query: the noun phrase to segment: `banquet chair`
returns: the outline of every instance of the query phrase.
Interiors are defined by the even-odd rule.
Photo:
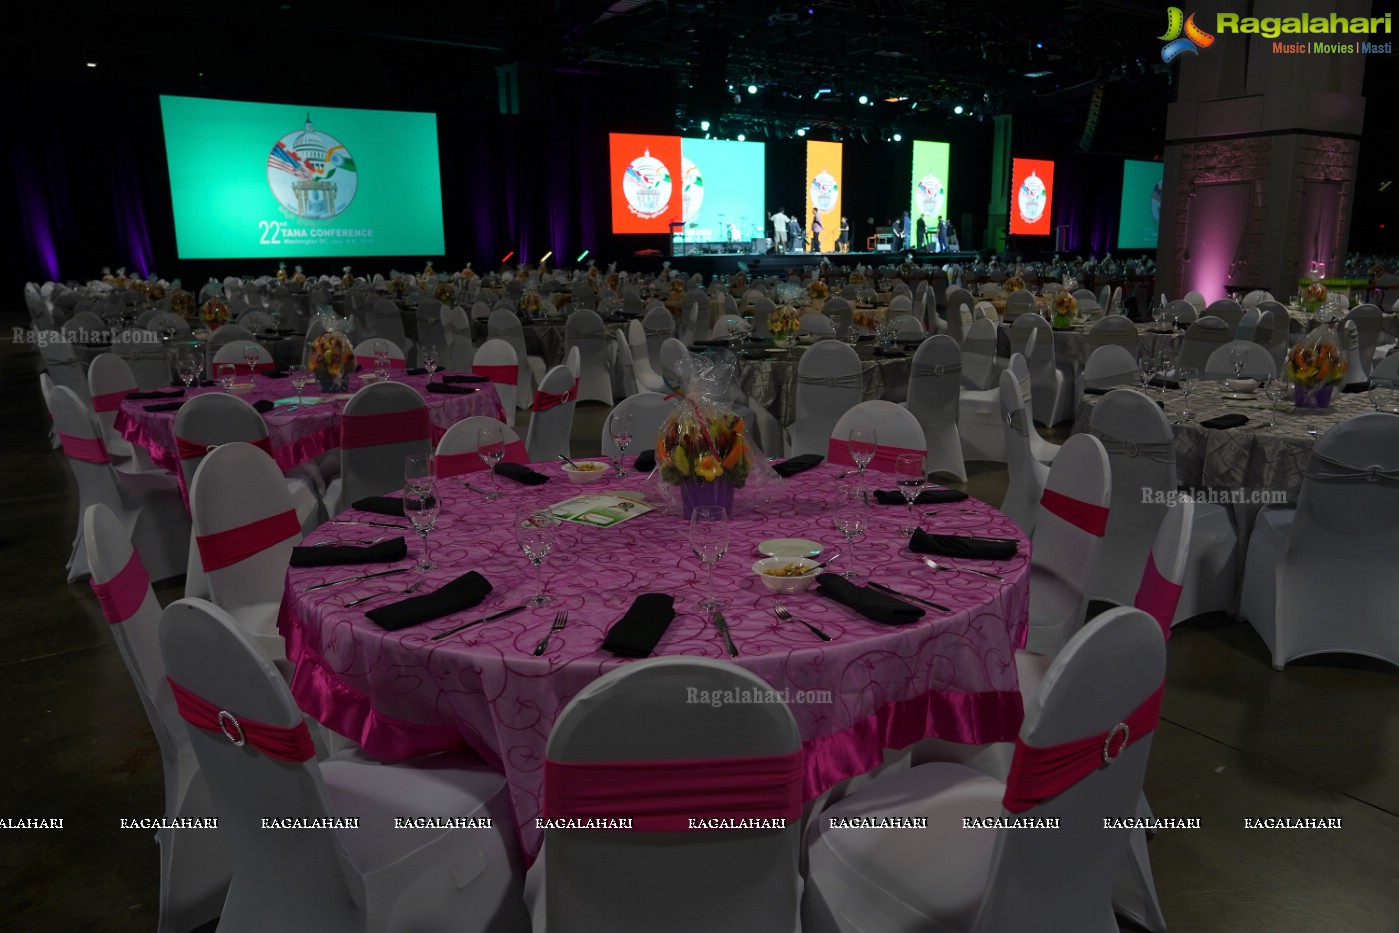
[[[709,305],[707,297],[702,300],[685,303],[677,335],[686,345],[693,345],[697,342],[710,339]]]
[[[1073,382],[1056,366],[1053,330],[1047,321],[1037,314],[1026,314],[1017,318],[1010,328],[1011,350],[1025,355],[1030,370],[1032,390],[1031,409],[1034,421],[1049,427],[1072,417],[1075,400],[1072,396]],[[1032,332],[1037,333],[1037,338],[1032,347],[1026,342]]]
[[[904,315],[911,315],[913,311],[913,307],[911,294],[905,293],[895,293],[891,299],[887,309],[886,318],[892,318]]]
[[[962,346],[962,370],[957,419],[959,436],[964,460],[1005,462],[1004,440],[999,409],[999,388],[991,386],[999,380],[995,357],[997,327],[983,318],[973,323]],[[1025,375],[1028,386],[1028,368]]]
[[[204,601],[185,599],[168,606],[161,618],[159,644],[188,736],[219,812],[220,829],[232,855],[233,877],[218,925],[226,933],[320,930],[351,931],[497,931],[519,933],[529,928],[521,893],[521,868],[505,780],[470,756],[445,753],[387,765],[350,751],[317,763],[307,727],[285,683],[228,613]],[[330,825],[337,819],[356,818],[357,829],[319,828],[280,832],[260,828],[265,819],[302,819]],[[395,819],[477,819],[489,828],[448,830],[395,828]]]
[[[448,344],[445,327],[445,315],[450,306],[443,304],[435,298],[424,298],[419,304],[416,315],[417,338],[415,342],[416,357],[415,361],[418,366],[422,365],[421,356],[423,346],[430,346],[436,348],[439,354],[445,354]]]
[[[177,336],[188,337],[191,333],[191,326],[189,320],[169,310],[159,311],[150,318],[144,326],[159,334],[172,330]]]
[[[926,457],[926,439],[917,418],[906,409],[896,403],[881,399],[859,402],[841,416],[832,429],[825,457],[833,464],[851,467],[857,466],[850,453],[848,439],[851,430],[858,427],[870,427],[875,430],[877,441],[876,452],[866,469],[893,475],[898,456],[905,454],[916,454]]]
[[[1342,324],[1355,322],[1358,332],[1358,355],[1366,377],[1373,367],[1376,349],[1380,342],[1383,314],[1376,305],[1365,303],[1352,308],[1345,316]]]
[[[827,300],[822,306],[821,313],[830,319],[834,325],[837,337],[843,339],[852,325],[854,311],[849,301],[842,297],[834,297]]]
[[[1140,343],[1140,338],[1135,324],[1122,315],[1109,315],[1094,323],[1085,337],[1090,356],[1093,350],[1102,346],[1115,345],[1126,349],[1135,360],[1138,354]]]
[[[391,372],[395,371],[401,373],[407,369],[407,361],[405,352],[400,346],[384,338],[369,338],[355,345],[352,350],[358,370],[371,373],[375,370],[376,353],[381,350],[385,352],[388,365]]]
[[[1296,658],[1329,652],[1357,653],[1399,665],[1399,634],[1394,611],[1399,590],[1393,570],[1393,557],[1399,547],[1399,437],[1393,413],[1373,412],[1351,417],[1317,438],[1294,506],[1266,506],[1258,516],[1248,543],[1239,612],[1262,638],[1277,670]]]
[[[615,331],[611,341],[611,351],[613,363],[610,373],[614,398],[623,399],[637,393],[638,389],[635,366],[630,345],[626,342],[630,327],[626,330]],[[640,323],[633,320],[628,323]]]
[[[1034,296],[1024,290],[1010,293],[1006,300],[1004,319],[1013,324],[1022,317],[1028,315],[1039,318]]]
[[[646,450],[655,450],[660,432],[677,402],[659,393],[642,392],[620,400],[608,417],[629,412],[633,419],[633,440],[629,448],[633,457]],[[600,447],[603,457],[617,457],[619,451],[609,432],[608,420],[604,420],[601,432]]]
[[[542,858],[531,871],[526,888],[538,928],[553,933],[649,933],[661,927],[669,933],[794,933],[799,927],[800,782],[801,738],[785,703],[708,705],[686,701],[695,689],[710,694],[768,689],[762,679],[734,665],[702,657],[644,659],[611,671],[582,688],[558,717],[546,746],[545,815],[570,816],[573,802],[598,798],[587,772],[607,761],[614,776],[599,807],[615,804],[616,814],[654,813],[658,826],[629,832],[546,830]],[[729,798],[763,798],[754,813],[761,818],[785,818],[785,829],[716,832],[669,831],[685,825],[683,818],[709,818],[730,813]],[[711,775],[698,795],[670,789],[676,782],[657,775],[682,779],[699,767]],[[696,879],[721,896],[694,898]]]
[[[572,287],[570,302],[574,311],[585,310],[596,310],[597,304],[597,298],[591,286],[586,282],[579,282]]]
[[[979,294],[982,298],[988,298],[997,297],[1003,294],[1003,290],[1000,285],[990,281],[981,283],[978,290]],[[1003,272],[999,273],[998,280],[1003,282],[1006,276]]]
[[[525,443],[531,462],[549,462],[571,453],[571,434],[578,393],[578,382],[566,366],[555,366],[546,373],[533,399]]]
[[[61,442],[52,421],[51,408],[52,410],[51,396],[55,383],[48,373],[41,371],[38,378],[41,391],[41,397],[44,405],[45,413],[50,422],[49,435],[52,448],[56,450],[61,449]]]
[[[646,342],[647,361],[652,372],[660,374],[660,348],[666,339],[677,336],[676,322],[670,311],[663,307],[649,309],[641,322]]]
[[[1000,374],[998,393],[1008,477],[1007,491],[999,508],[1027,535],[1032,535],[1050,468],[1036,459],[1030,445],[1030,435],[1035,433],[1023,393],[1023,387],[1017,375],[1025,364],[1022,356],[1014,354],[1009,367]]]
[[[762,297],[754,301],[752,314],[753,332],[752,336],[756,339],[763,340],[770,338],[770,331],[769,316],[776,306],[770,298]]]
[[[843,414],[862,400],[864,383],[861,360],[855,350],[846,344],[832,340],[817,343],[807,350],[798,363],[794,421],[787,430],[786,452],[790,456],[805,454],[825,454],[832,429]]]
[[[1231,333],[1227,324],[1221,319],[1212,317],[1204,317],[1190,325],[1182,338],[1172,374],[1180,369],[1191,368],[1202,374],[1212,353],[1230,341]]]
[[[663,393],[668,394],[679,392],[684,393],[686,368],[694,356],[679,338],[667,338],[662,344],[660,356],[660,368],[659,375],[663,384]]]
[[[128,366],[132,373],[139,390],[150,390],[164,388],[170,385],[172,377],[169,350],[161,341],[160,336],[152,330],[132,329],[117,335],[112,344],[112,352]]]
[[[1094,349],[1089,356],[1082,373],[1082,389],[1087,390],[1094,390],[1098,393],[1119,386],[1130,386],[1137,382],[1139,372],[1137,360],[1129,350],[1123,346],[1108,344]]]
[[[565,354],[564,365],[569,371],[573,377],[576,385],[580,377],[582,356],[579,347],[576,345],[568,348]],[[585,311],[590,309],[581,309]]]
[[[128,393],[139,390],[136,378],[127,364],[113,353],[102,353],[92,359],[88,372],[88,385],[94,413],[102,431],[103,441],[116,469],[125,472],[157,471],[145,449],[126,440],[115,428],[116,416]]]
[[[820,337],[825,336],[834,337],[836,333],[836,326],[831,320],[823,314],[811,312],[800,315],[798,323],[798,335],[814,335]]]
[[[1207,303],[1201,292],[1192,290],[1188,292],[1183,296],[1183,300],[1193,306],[1202,317],[1207,307]]]
[[[1221,319],[1228,325],[1230,334],[1235,334],[1242,319],[1244,311],[1240,303],[1231,299],[1225,298],[1210,303],[1204,312],[1203,316],[1213,316]]]
[[[1078,933],[1116,933],[1112,889],[1130,845],[1129,831],[1105,831],[1103,819],[1129,819],[1135,816],[1157,719],[1165,670],[1165,644],[1152,618],[1138,609],[1116,608],[1079,630],[1051,665],[1041,690],[1028,700],[1008,780],[1003,782],[956,762],[924,764],[878,777],[825,811],[808,836],[808,872],[801,916],[804,933],[924,933],[928,931],[1074,931]],[[919,832],[867,829],[856,832],[830,829],[830,821],[890,816],[925,818],[929,828]],[[1055,819],[1060,828],[1049,833],[1009,829],[967,832],[963,819]],[[1057,753],[1059,768],[1050,771],[1042,761]]]
[[[1399,382],[1399,352],[1393,352],[1376,364],[1371,374],[1372,380]]]
[[[434,458],[436,477],[443,478],[474,472],[485,471],[489,468],[478,454],[479,432],[482,428],[493,426],[500,428],[505,447],[502,463],[528,464],[529,460],[525,445],[514,428],[488,416],[470,416],[454,424],[443,436],[437,445]]]
[[[490,318],[492,311],[488,303],[483,300],[475,300],[472,305],[470,313],[470,319],[474,322],[486,323]]]
[[[76,342],[89,342],[101,340],[101,335],[108,331],[108,326],[103,316],[93,310],[84,310],[76,313],[60,327],[63,334],[80,335],[86,336],[86,340],[80,339]],[[109,314],[115,314],[115,309],[108,304],[107,308]]]
[[[583,309],[574,312],[565,323],[565,346],[570,351],[577,350],[580,355],[578,377],[579,381],[578,398],[582,401],[599,401],[609,405],[613,404],[612,376],[608,358],[608,346],[605,327],[601,318],[595,310]]]
[[[926,333],[923,322],[913,315],[903,315],[892,321],[898,340],[908,340],[921,339]]]
[[[106,505],[94,504],[84,511],[82,529],[91,567],[91,586],[97,595],[119,653],[129,673],[156,740],[163,769],[164,821],[217,818],[217,813],[174,700],[159,649],[158,634],[161,608],[150,585],[149,574],[120,521]],[[154,833],[160,856],[158,933],[185,933],[218,918],[225,900],[232,872],[224,834],[215,829],[165,827]]]
[[[91,573],[81,523],[82,517],[92,505],[102,504],[111,510],[143,557],[152,579],[161,580],[184,573],[191,526],[174,476],[164,472],[120,472],[115,469],[103,442],[101,429],[89,406],[65,385],[55,385],[50,394],[50,410],[59,439],[78,488],[78,526],[75,533],[73,551],[67,564],[69,583]]]
[[[969,391],[986,391],[992,388],[998,376],[996,363],[997,325],[988,320],[983,319],[973,322],[961,344],[963,357],[962,388]]]
[[[522,324],[514,312],[503,309],[497,309],[490,314],[487,329],[488,338],[503,340],[510,344],[516,353],[518,370],[516,404],[521,409],[528,408],[531,394],[539,379],[543,374],[543,360],[537,357],[530,357],[527,353]],[[536,367],[539,371],[536,375]]]
[[[275,364],[269,351],[263,345],[252,342],[245,343],[234,341],[222,345],[214,355],[210,364],[209,375],[217,377],[218,367],[224,364],[233,364],[239,377],[250,377],[256,373],[267,373],[275,370]],[[250,372],[245,355],[245,346],[254,346],[257,350],[258,361]]]
[[[402,311],[394,301],[382,298],[375,301],[369,310],[369,333],[365,335],[382,338],[393,342],[405,351],[405,355],[413,353],[414,343],[405,334]]]
[[[1234,339],[1254,341],[1257,327],[1260,317],[1260,310],[1256,307],[1249,307],[1243,314],[1234,332]]]
[[[639,289],[634,285],[625,285],[622,289],[623,313],[629,315],[640,317],[644,312],[644,304]]]
[[[519,369],[515,351],[509,342],[499,339],[489,339],[476,351],[470,372],[489,379],[499,398],[507,425],[513,425],[516,416],[517,404]]]
[[[651,338],[647,337],[645,327],[642,322],[633,320],[627,324],[627,339],[632,361],[632,370],[636,384],[636,389],[640,391],[665,391],[665,386],[658,370],[652,364],[650,356],[650,346]],[[668,338],[660,335],[666,331],[658,331],[656,338],[658,351],[659,344]]]
[[[897,297],[903,296],[909,298],[911,303],[912,297],[912,291],[908,285],[900,279],[895,279],[891,292],[892,296]]]
[[[258,306],[245,311],[237,319],[235,323],[256,335],[264,331],[276,329],[272,316]]]
[[[472,337],[470,322],[464,309],[457,307],[449,307],[443,311],[444,345],[439,350],[443,369],[449,372],[466,373],[471,371],[476,352]]]
[[[1282,372],[1289,346],[1289,330],[1290,318],[1286,308],[1279,303],[1272,301],[1264,301],[1257,306],[1260,312],[1258,324],[1255,330],[1254,341],[1268,347],[1279,372]]]
[[[919,422],[925,436],[928,472],[945,474],[965,483],[966,472],[958,424],[959,412],[959,385],[962,368],[962,352],[952,337],[941,333],[921,343],[912,357],[907,400],[904,404]]]
[[[1240,302],[1243,309],[1248,310],[1254,308],[1261,302],[1267,300],[1273,300],[1273,295],[1269,292],[1260,289],[1256,289],[1247,293]]]
[[[84,365],[79,359],[71,344],[62,340],[48,340],[40,344],[39,349],[44,371],[49,375],[55,385],[66,387],[86,405],[91,405],[91,396]]]
[[[1080,287],[1072,292],[1073,297],[1080,303],[1087,302],[1092,302],[1096,304],[1098,301],[1096,294],[1091,289]]]
[[[325,489],[324,500],[327,514],[333,517],[361,498],[386,494],[403,486],[403,463],[407,456],[431,452],[431,429],[427,404],[416,390],[402,383],[382,382],[364,386],[347,402],[341,418],[341,474]]]
[[[253,333],[246,328],[233,324],[225,324],[212,332],[206,344],[206,356],[207,372],[211,377],[215,371],[214,366],[215,358],[219,351],[227,346],[235,346],[238,352],[235,359],[241,359],[241,349],[244,345],[256,343],[256,339]]]
[[[720,310],[721,315],[739,316],[739,309],[737,303],[732,294],[727,290],[723,290],[719,292],[719,298],[722,306]]]
[[[714,324],[711,330],[711,340],[726,339],[741,327],[742,319],[735,314],[725,313]]]
[[[1177,300],[1167,303],[1164,319],[1165,323],[1182,324],[1193,324],[1199,319],[1200,315],[1195,306],[1189,302],[1182,300]]]
[[[1249,340],[1236,339],[1224,344],[1211,352],[1202,371],[1203,378],[1207,380],[1220,381],[1236,378],[1235,371],[1231,358],[1231,352],[1242,353],[1245,357],[1241,378],[1248,378],[1264,381],[1276,377],[1277,370],[1272,358],[1267,349]],[[1363,372],[1360,379],[1364,381]]]

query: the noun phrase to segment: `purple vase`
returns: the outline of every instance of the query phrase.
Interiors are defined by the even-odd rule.
[[[689,519],[696,508],[714,506],[725,508],[732,518],[733,512],[734,487],[731,483],[719,482],[711,482],[691,480],[681,483],[679,487],[681,496],[682,518]]]
[[[1328,383],[1319,387],[1294,386],[1294,406],[1300,408],[1309,408],[1324,409],[1329,407],[1331,397],[1335,387],[1335,383]]]

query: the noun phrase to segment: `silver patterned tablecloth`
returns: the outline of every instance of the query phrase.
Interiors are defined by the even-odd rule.
[[[1290,399],[1276,403],[1276,424],[1270,424],[1270,404],[1260,391],[1253,400],[1223,399],[1221,389],[1212,384],[1192,392],[1190,400],[1191,421],[1182,422],[1183,392],[1150,390],[1151,397],[1162,400],[1175,428],[1177,480],[1182,487],[1221,490],[1282,490],[1290,501],[1295,501],[1317,437],[1343,420],[1375,410],[1367,394],[1335,394],[1328,409],[1296,408]],[[1228,414],[1244,414],[1249,420],[1247,424],[1227,429],[1204,428],[1200,422]],[[1076,414],[1073,433],[1086,432],[1096,396],[1084,396]]]
[[[784,427],[792,424],[796,417],[795,407],[798,363],[803,349],[797,349],[795,358],[789,360],[785,354],[772,354],[771,358],[762,360],[742,360],[739,374],[740,384],[751,405],[765,407]],[[901,357],[877,357],[870,349],[860,348],[859,353],[862,365],[863,387],[862,399],[869,400],[884,398],[892,390],[907,387],[911,369],[912,351]]]
[[[1067,330],[1054,330],[1055,363],[1069,369],[1083,369],[1091,352],[1087,339],[1090,325],[1079,325]],[[1138,323],[1137,327],[1140,347],[1139,352],[1154,357],[1163,352],[1175,353],[1180,332],[1156,332],[1150,329],[1151,325]],[[1003,328],[1009,336],[1010,324],[1001,324]]]

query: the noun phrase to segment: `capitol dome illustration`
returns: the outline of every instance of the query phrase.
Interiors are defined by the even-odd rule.
[[[334,217],[348,208],[357,190],[358,170],[346,147],[329,134],[316,130],[309,112],[302,130],[286,134],[273,147],[268,158],[268,181],[273,194],[288,213],[306,219],[326,219]]]

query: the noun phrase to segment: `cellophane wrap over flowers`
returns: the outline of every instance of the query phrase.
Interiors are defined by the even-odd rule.
[[[343,391],[347,389],[349,378],[356,368],[352,342],[348,335],[353,330],[354,322],[330,313],[322,313],[317,316],[325,325],[325,330],[316,337],[307,348],[307,369],[325,391]]]
[[[1306,336],[1289,351],[1283,368],[1294,386],[1294,403],[1299,407],[1324,408],[1329,406],[1332,393],[1346,378],[1348,365],[1335,333],[1329,325],[1323,325]]]
[[[748,434],[750,427],[733,409],[730,400],[735,389],[735,358],[730,353],[699,356],[691,355],[678,361],[676,368],[681,388],[675,391],[675,405],[654,443],[660,480],[660,497],[687,517],[692,507],[703,504],[723,505],[733,510],[764,501],[777,478]]]

